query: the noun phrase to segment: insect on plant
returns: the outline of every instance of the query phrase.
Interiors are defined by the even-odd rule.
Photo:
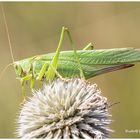
[[[9,34],[8,28],[7,24],[3,7],[2,6],[2,11],[4,19],[7,34],[10,48],[11,54],[13,61],[12,65],[14,66],[15,72],[16,74],[16,78],[20,80],[20,81],[23,87],[26,82],[26,81],[30,81],[30,88],[33,90],[35,86],[35,82],[37,81],[50,82],[54,80],[54,78],[58,77],[63,78],[73,78],[78,77],[82,78],[87,79],[91,78],[95,76],[109,72],[134,66],[134,63],[140,61],[140,49],[129,48],[125,48],[103,49],[93,49],[93,47],[92,43],[90,43],[82,50],[77,50],[75,45],[72,39],[71,35],[67,27],[62,27],[62,29],[58,46],[55,53],[50,53],[41,55],[37,55],[32,57],[17,61],[14,61],[11,44]],[[61,51],[63,40],[66,32],[68,36],[70,41],[72,50],[68,51]]]

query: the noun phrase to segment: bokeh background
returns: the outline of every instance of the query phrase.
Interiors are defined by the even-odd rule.
[[[140,48],[140,3],[116,2],[108,3],[110,2],[42,2],[38,3],[28,2],[10,2],[4,3],[4,7],[9,29],[12,43],[13,54],[16,61],[17,60],[27,58],[31,56],[47,53],[55,51],[57,46],[62,25],[69,27],[75,41],[78,49],[82,49],[88,42],[93,42],[96,49],[107,48],[112,48],[131,47]],[[102,90],[104,96],[108,97],[109,103],[121,102],[111,108],[112,118],[114,121],[110,127],[116,131],[111,136],[111,138],[140,138],[140,133],[126,133],[126,130],[140,130],[140,63],[136,63],[135,67],[111,73],[106,74],[90,79],[90,81],[97,83],[99,88]],[[15,79],[15,74],[13,67],[9,67],[0,80],[0,138],[15,138],[14,134],[16,125],[15,121],[19,110],[19,106],[22,99],[20,82]],[[0,8],[0,73],[4,67],[12,61],[10,54],[2,13]],[[63,50],[71,50],[70,45],[67,37],[65,38]]]

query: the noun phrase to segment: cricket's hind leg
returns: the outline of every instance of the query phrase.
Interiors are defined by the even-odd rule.
[[[48,65],[46,62],[42,67],[37,78],[37,80],[40,80],[40,82],[43,78],[47,69]]]
[[[69,28],[62,27],[62,29],[59,42],[56,52],[56,53],[53,58],[50,64],[46,73],[46,77],[47,79],[45,80],[50,81],[52,81],[54,79],[55,75],[55,74],[60,76],[60,75],[57,70],[59,57],[62,46],[62,45],[64,38],[64,33],[66,32],[70,41],[71,45],[75,55],[76,61],[77,59],[78,68],[80,72],[80,77],[85,79],[84,73],[81,65],[80,62],[76,49],[76,47],[73,41],[70,33],[68,29]],[[91,46],[91,45],[92,44],[88,45]]]
[[[62,77],[58,72],[53,66],[54,65],[50,65],[46,63],[42,66],[42,67],[37,78],[37,80],[42,81],[45,75],[46,78],[48,78],[47,75],[48,77],[46,70],[47,72],[47,68],[50,67],[51,67],[52,71],[55,75],[58,75],[56,76],[62,79],[64,79]]]
[[[24,88],[25,82],[26,82],[30,80],[31,80],[32,76],[31,74],[25,76],[21,78],[20,79],[21,84],[22,88],[22,92],[24,98],[25,96]]]
[[[86,79],[85,78],[85,77],[83,69],[81,64],[77,53],[76,46],[73,41],[72,37],[69,30],[68,29],[67,27],[66,30],[66,31],[71,44],[72,50],[73,48],[74,53],[78,66],[78,68],[80,72],[80,78]]]
[[[58,61],[60,52],[62,45],[62,43],[64,39],[64,33],[66,29],[65,27],[62,27],[62,29],[59,42],[56,52],[52,60],[51,61],[51,62],[46,73],[46,80],[48,81],[52,81],[54,78],[56,73],[54,72],[57,71]]]

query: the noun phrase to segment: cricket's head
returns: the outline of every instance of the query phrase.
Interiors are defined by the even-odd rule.
[[[25,60],[15,61],[14,63],[14,67],[17,79],[18,78],[22,78],[29,74],[29,73],[31,69],[31,64],[30,59],[23,59]]]

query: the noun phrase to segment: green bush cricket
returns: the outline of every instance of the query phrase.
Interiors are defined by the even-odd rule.
[[[59,44],[55,53],[49,53],[47,54],[34,56],[32,57],[17,61],[14,61],[14,58],[12,64],[9,64],[14,66],[16,74],[16,78],[19,79],[22,85],[23,86],[26,81],[30,81],[30,85],[31,89],[35,89],[34,88],[35,81],[39,80],[40,81],[50,82],[55,79],[54,78],[58,77],[65,78],[71,78],[78,77],[88,79],[98,75],[113,71],[130,67],[135,65],[133,63],[140,61],[140,49],[126,48],[103,49],[95,50],[97,49],[90,49],[94,46],[90,43],[82,50],[76,50],[75,44],[74,44],[70,33],[68,29],[69,28],[62,27]],[[64,35],[66,32],[70,40],[72,48],[72,50],[68,51],[61,51]],[[12,55],[12,51],[9,34],[3,7],[2,8],[3,14],[6,27],[7,34],[11,53]],[[12,57],[13,59],[13,54]]]

